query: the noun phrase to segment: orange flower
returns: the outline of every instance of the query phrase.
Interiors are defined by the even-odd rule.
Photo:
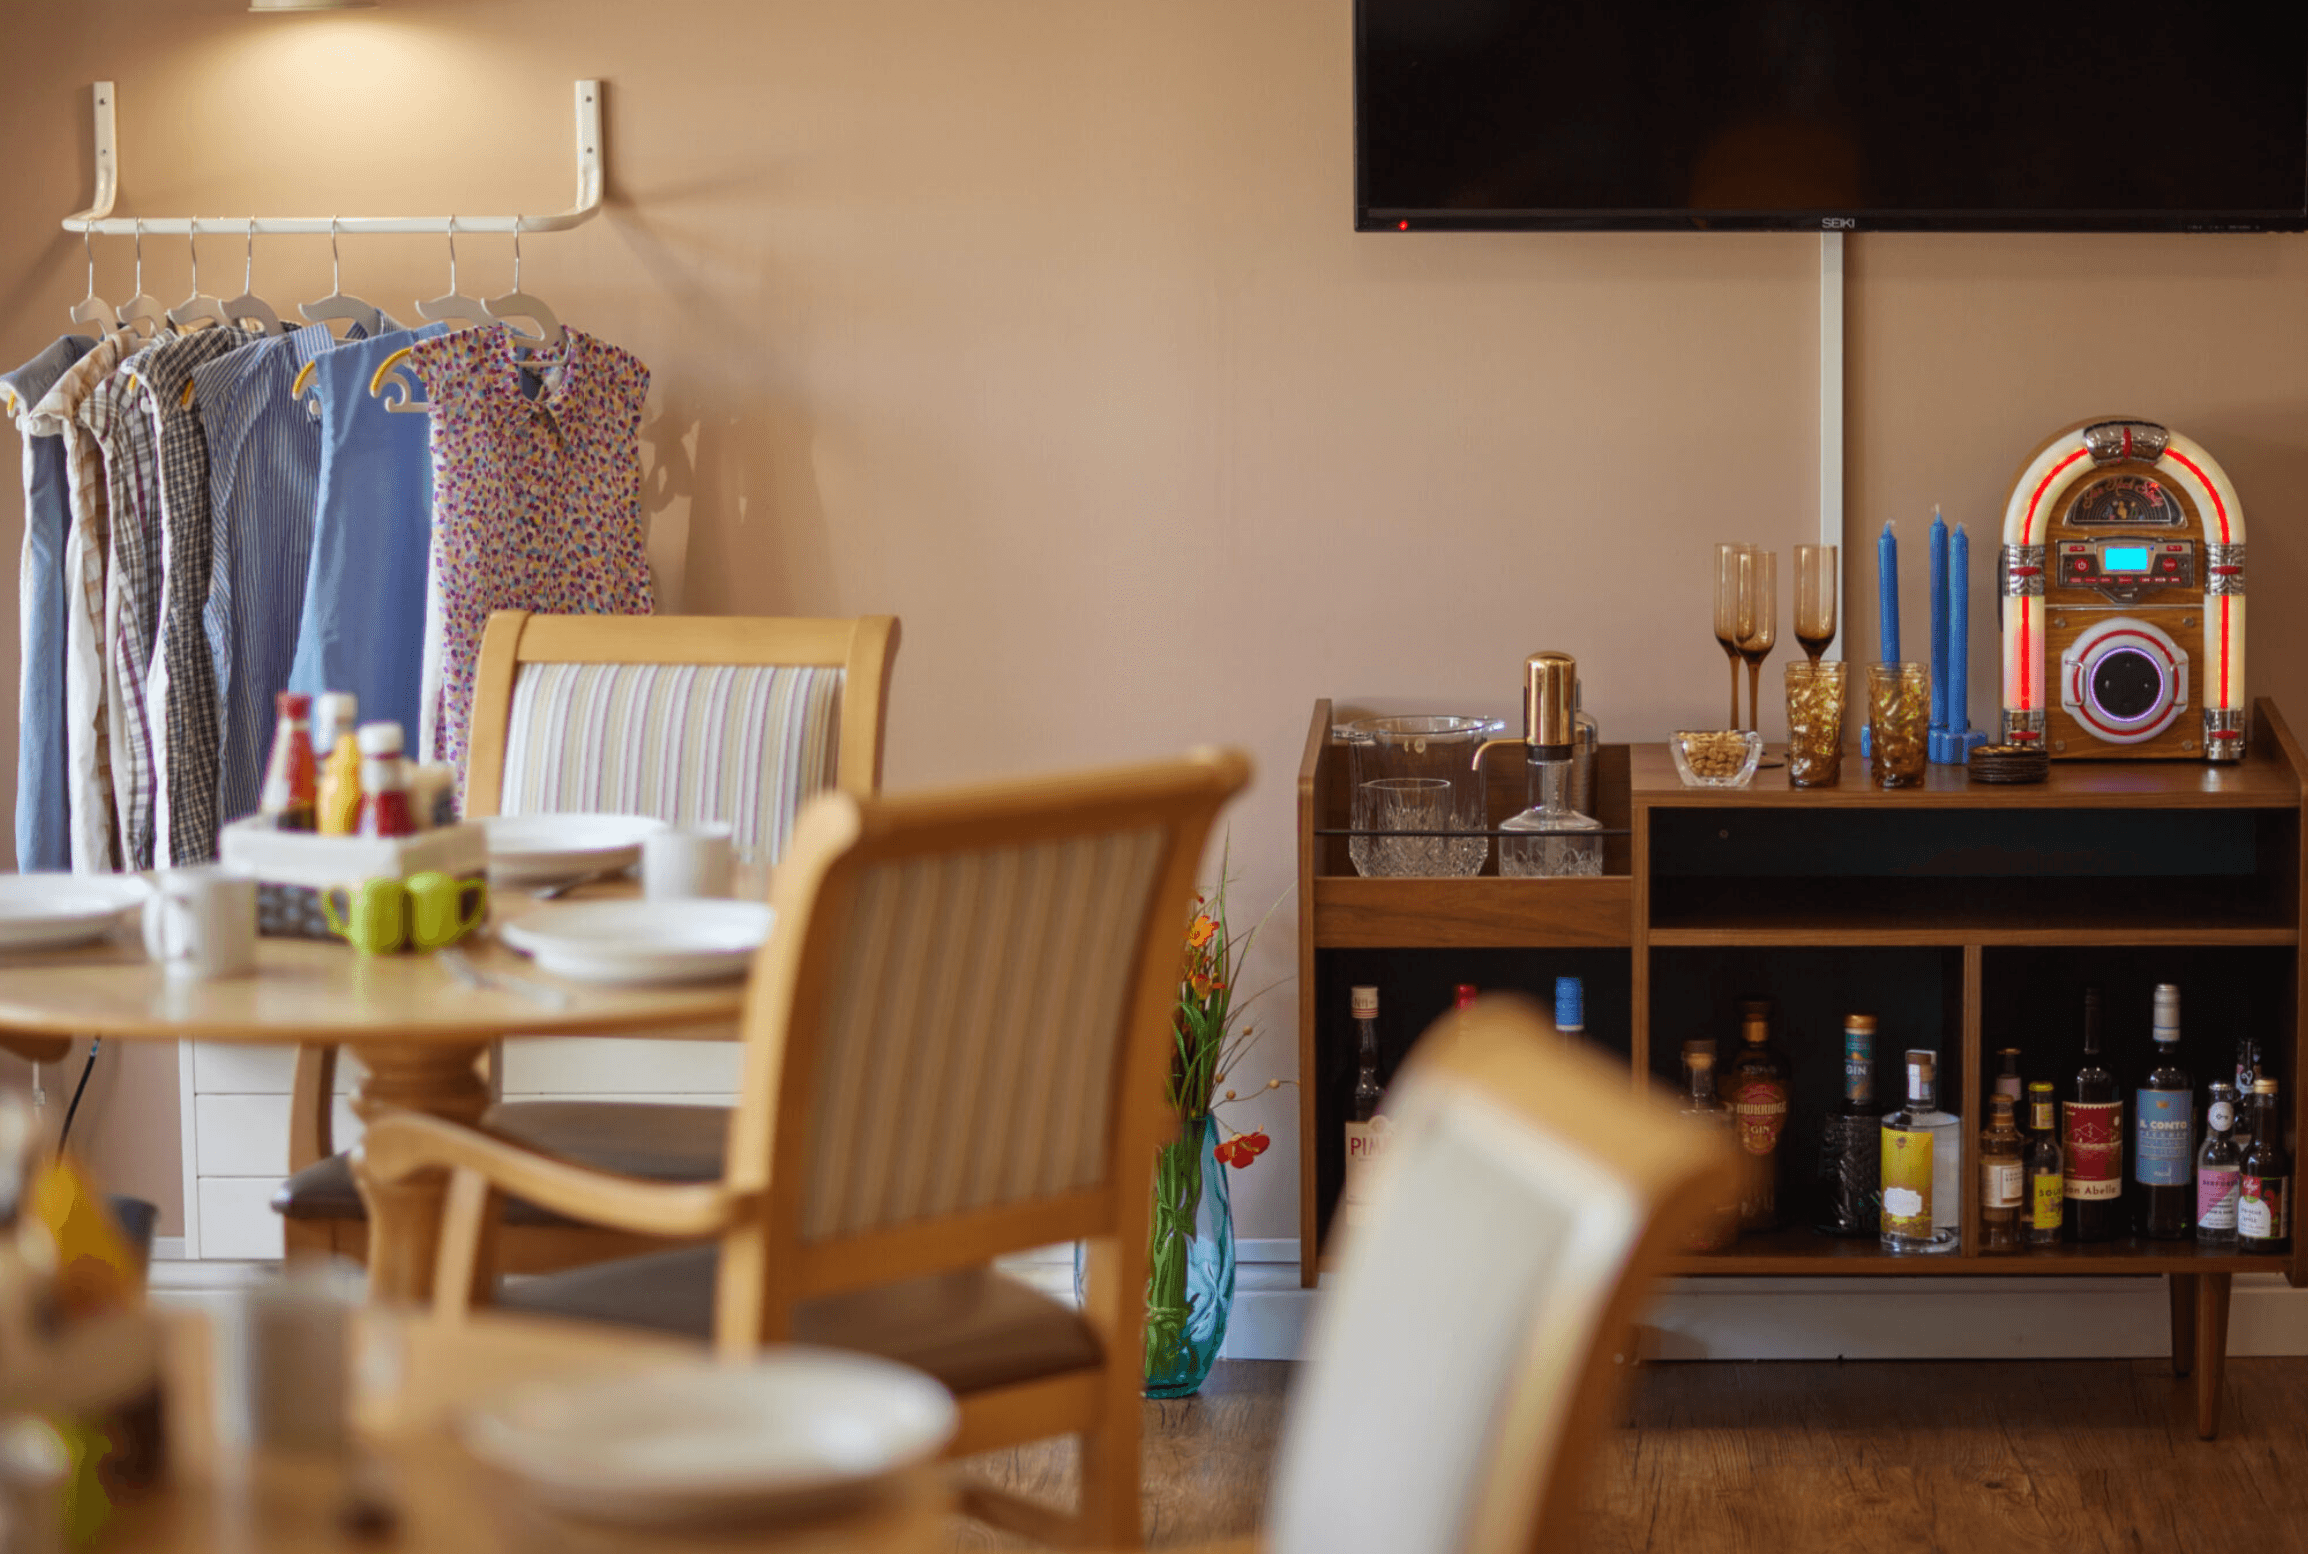
[[[1244,1134],[1236,1134],[1215,1147],[1213,1153],[1221,1163],[1239,1169],[1244,1168],[1271,1146],[1271,1138],[1262,1130]]]
[[[1190,927],[1187,939],[1188,946],[1193,949],[1200,949],[1206,946],[1216,932],[1218,926],[1215,920],[1206,915],[1198,915]]]

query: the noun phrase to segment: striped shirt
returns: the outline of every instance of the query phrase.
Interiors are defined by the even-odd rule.
[[[76,873],[115,872],[120,862],[110,755],[110,730],[104,665],[106,576],[109,552],[109,500],[99,442],[78,420],[78,412],[94,388],[112,373],[124,351],[124,341],[117,334],[99,341],[60,377],[36,408],[28,424],[42,432],[61,437],[66,456],[71,524],[65,551],[64,586],[67,614],[66,693],[71,862]]]
[[[115,807],[124,869],[141,870],[155,866],[155,772],[146,704],[146,683],[154,648],[160,592],[161,503],[155,423],[138,374],[149,357],[150,347],[128,358],[84,400],[78,416],[98,442],[104,464],[111,521],[105,600],[105,671]]]
[[[312,548],[321,450],[320,426],[290,392],[303,353],[294,335],[268,338],[205,363],[193,372],[194,396],[209,453],[211,562],[203,624],[213,669],[219,719],[216,813],[225,822],[255,811],[274,726],[274,694],[287,687],[295,654]],[[325,324],[296,331],[311,343],[331,338]]]
[[[94,344],[83,336],[61,337],[27,363],[0,377],[0,404],[23,431],[23,481],[26,522],[20,566],[20,676],[18,778],[15,836],[18,869],[64,869],[70,866],[68,778],[65,730],[65,667],[67,616],[63,583],[64,554],[69,521],[68,485],[61,439],[32,432],[22,422],[65,370]]]
[[[147,710],[154,722],[154,750],[166,815],[167,862],[175,866],[212,861],[216,854],[219,727],[214,668],[202,621],[209,593],[212,552],[208,444],[197,410],[183,402],[183,389],[199,366],[249,343],[253,337],[243,329],[210,327],[168,339],[154,352],[141,374],[158,426],[164,540],[163,585],[159,642],[147,692]]]

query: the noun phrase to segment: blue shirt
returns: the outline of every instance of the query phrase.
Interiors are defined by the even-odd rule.
[[[319,496],[302,617],[288,686],[300,693],[353,692],[362,721],[397,720],[413,745],[420,723],[423,639],[432,491],[428,414],[390,411],[369,393],[371,378],[387,357],[421,339],[448,332],[438,324],[327,349],[315,359],[312,390],[321,408]]]
[[[71,869],[66,722],[67,612],[64,555],[70,521],[67,459],[61,435],[28,435],[24,438],[25,538],[20,571],[21,686],[15,837],[17,866],[21,871]],[[61,336],[28,363],[0,377],[0,403],[14,419],[29,415],[67,369],[95,344],[89,337]]]

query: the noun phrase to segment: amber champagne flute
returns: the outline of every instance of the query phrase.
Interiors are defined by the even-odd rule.
[[[1750,547],[1742,560],[1737,650],[1749,667],[1749,729],[1759,727],[1759,692],[1761,667],[1776,641],[1776,553]]]
[[[1816,665],[1836,636],[1838,612],[1838,546],[1808,543],[1796,546],[1796,576],[1794,582],[1794,628],[1797,639],[1812,664]]]
[[[1740,657],[1738,643],[1742,630],[1743,559],[1752,548],[1744,543],[1717,543],[1716,548],[1716,571],[1714,601],[1714,627],[1716,638],[1726,653],[1731,677],[1730,707],[1726,728],[1739,729],[1738,700]]]

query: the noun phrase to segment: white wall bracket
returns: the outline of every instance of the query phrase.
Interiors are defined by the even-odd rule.
[[[265,235],[448,234],[453,224],[457,234],[502,234],[567,230],[597,215],[604,199],[605,181],[601,129],[601,81],[581,79],[575,83],[576,196],[571,208],[545,215],[344,216],[269,217],[265,216],[125,217],[112,215],[119,179],[114,82],[100,81],[94,87],[95,188],[90,206],[63,219],[66,231],[128,236],[137,234],[199,236],[202,232]]]

